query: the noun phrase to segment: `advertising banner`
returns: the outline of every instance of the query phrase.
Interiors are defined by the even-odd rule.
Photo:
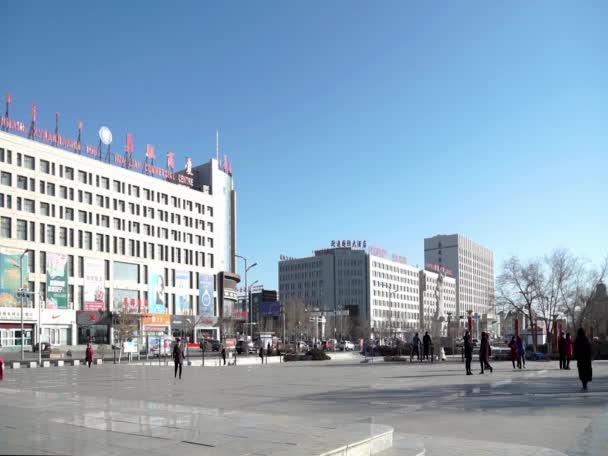
[[[185,271],[175,271],[175,286],[176,290],[175,313],[177,315],[188,315],[190,312],[190,297],[187,293],[190,287],[190,273]]]
[[[49,309],[68,309],[67,288],[67,262],[68,258],[66,254],[47,253],[47,262],[46,266],[47,270],[47,290],[46,307]]]
[[[105,310],[105,289],[104,285],[105,271],[105,265],[103,260],[84,258],[84,310],[88,311]]]
[[[23,252],[15,251],[10,249],[0,248],[0,307],[15,307],[19,305],[19,300],[15,293],[24,285],[20,283],[21,277],[21,270],[23,270],[23,280],[26,284],[29,276],[28,255],[24,255],[20,266],[21,256]]]
[[[162,314],[167,313],[165,298],[165,281],[163,268],[150,268],[148,280],[148,311],[151,313]]]
[[[200,272],[199,275],[199,314],[201,323],[208,325],[213,325],[216,321],[214,301],[213,297],[214,293],[214,280],[212,274],[204,273]]]
[[[260,305],[260,315],[263,317],[270,317],[275,318],[279,317],[281,309],[279,302],[262,302]]]

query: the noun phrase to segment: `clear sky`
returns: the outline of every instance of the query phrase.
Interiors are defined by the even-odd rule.
[[[94,143],[99,125],[109,125],[120,142],[127,131],[133,133],[136,155],[143,157],[146,142],[156,145],[156,151],[175,151],[180,164],[186,155],[201,163],[215,155],[215,130],[220,128],[220,148],[233,162],[238,200],[238,253],[261,263],[249,276],[268,287],[276,287],[278,255],[303,256],[329,245],[331,239],[366,239],[367,243],[407,257],[411,264],[423,263],[423,237],[459,232],[494,250],[498,264],[508,255],[537,256],[561,246],[598,263],[608,252],[608,3],[602,1],[416,2],[412,1],[210,2],[10,2],[3,4],[0,91],[13,94],[12,115],[28,120],[30,104],[36,101],[40,126],[53,129],[55,110],[61,113],[62,131],[75,130],[78,119],[83,118],[85,140]]]

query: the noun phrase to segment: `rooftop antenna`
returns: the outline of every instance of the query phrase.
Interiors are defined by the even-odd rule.
[[[216,132],[216,159],[218,162],[219,165],[219,129],[217,129]]]

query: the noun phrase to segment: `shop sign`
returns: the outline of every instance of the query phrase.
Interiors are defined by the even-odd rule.
[[[234,349],[236,346],[236,342],[237,342],[235,338],[226,338],[224,342],[224,345],[226,349]]]
[[[76,311],[76,321],[79,326],[89,326],[93,325],[112,326],[112,313],[107,311],[103,312],[95,311]]]
[[[0,320],[19,321],[21,320],[21,307],[0,307]],[[34,308],[27,308],[23,307],[23,319],[29,321],[34,321]]]
[[[143,325],[152,325],[167,326],[171,326],[171,315],[167,314],[148,314],[143,317]]]

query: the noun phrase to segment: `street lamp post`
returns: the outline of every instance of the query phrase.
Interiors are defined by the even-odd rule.
[[[247,264],[248,259],[235,253],[235,257],[242,259],[244,261],[245,271],[244,277],[245,281],[245,288],[247,293],[246,298],[246,307],[248,315],[247,316],[247,323],[245,326],[245,342],[247,343],[248,340],[247,335],[247,326],[250,322],[250,316],[251,314],[250,309],[249,290],[247,284],[247,272],[252,268],[258,265],[256,261],[248,267]]]
[[[392,300],[392,296],[397,292],[397,288],[393,289],[389,289],[389,317],[390,329],[391,345],[392,347],[393,341],[393,321]]]
[[[23,260],[24,256],[30,252],[30,249],[27,249],[21,254],[20,259],[19,267],[20,271],[20,277],[21,291],[20,295],[21,307],[21,361],[25,360],[24,359],[24,320],[23,309],[25,293],[25,287],[23,281],[23,277],[24,273],[23,268]]]

